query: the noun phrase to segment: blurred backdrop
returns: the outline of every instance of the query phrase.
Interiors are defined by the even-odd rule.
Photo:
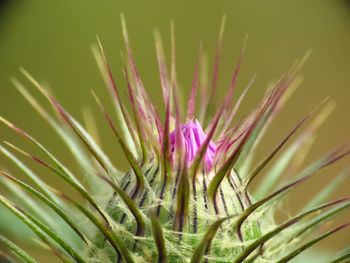
[[[221,18],[226,14],[226,24],[219,77],[219,89],[218,100],[222,97],[229,85],[244,38],[249,33],[248,44],[238,80],[238,91],[241,92],[252,76],[257,73],[257,78],[242,107],[239,116],[252,109],[263,95],[269,83],[288,71],[291,65],[308,51],[312,50],[311,56],[301,71],[303,83],[271,126],[259,149],[257,159],[261,158],[268,151],[309,111],[328,96],[337,104],[336,110],[318,132],[318,136],[306,164],[350,138],[350,1],[340,0],[296,0],[292,1],[270,0],[251,0],[247,1],[225,0],[214,1],[206,0],[149,1],[133,0],[59,0],[34,0],[28,1],[10,0],[0,2],[0,115],[12,121],[42,142],[61,160],[74,170],[74,165],[67,151],[55,137],[49,127],[32,109],[11,84],[10,77],[15,77],[21,80],[35,93],[17,68],[24,67],[39,80],[48,85],[62,104],[80,121],[84,122],[83,113],[87,108],[92,110],[103,138],[101,144],[113,161],[123,168],[127,167],[125,160],[120,157],[120,150],[99,112],[90,91],[94,89],[109,109],[111,104],[91,52],[91,46],[96,43],[96,34],[100,37],[119,85],[125,90],[125,84],[122,77],[122,63],[120,51],[124,51],[119,14],[124,13],[136,62],[146,88],[162,110],[158,69],[156,62],[153,31],[158,28],[163,38],[167,53],[170,54],[170,24],[173,19],[175,26],[177,69],[179,82],[184,98],[188,98],[194,71],[196,56],[200,41],[204,42],[204,49],[208,55],[210,68],[212,70]],[[350,163],[348,158],[331,167],[290,195],[286,206],[290,211],[288,215],[293,214],[310,195],[314,194]],[[331,251],[350,244],[350,229],[346,229],[318,245]],[[9,141],[33,152],[32,148],[4,125],[0,125],[0,139]],[[30,167],[41,173],[45,181],[63,189],[61,182],[29,162]],[[350,177],[331,198],[339,198],[350,194]],[[0,155],[0,168],[20,174]],[[0,225],[0,232],[10,234],[12,227],[16,227],[16,220],[12,224]],[[332,225],[349,220],[350,212]],[[37,255],[51,260],[41,262],[54,262],[48,254]],[[46,101],[36,94],[40,101],[47,105]]]

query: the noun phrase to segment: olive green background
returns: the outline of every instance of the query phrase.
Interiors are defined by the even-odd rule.
[[[220,21],[225,13],[227,20],[219,76],[219,93],[215,99],[219,102],[228,87],[245,35],[249,34],[248,44],[238,81],[238,91],[241,92],[252,76],[256,73],[257,79],[243,104],[239,116],[252,109],[263,95],[268,84],[282,75],[299,58],[311,49],[312,55],[301,71],[304,82],[272,124],[258,151],[258,159],[263,156],[309,111],[328,96],[337,103],[337,108],[326,123],[318,132],[318,138],[306,161],[310,162],[350,138],[350,1],[332,0],[254,0],[242,1],[230,0],[172,1],[150,0],[146,1],[94,0],[38,0],[24,1],[17,0],[3,6],[0,12],[0,115],[12,121],[38,139],[72,169],[76,169],[71,157],[50,128],[32,109],[10,83],[9,77],[13,76],[24,82],[47,107],[46,101],[31,87],[18,70],[19,66],[24,67],[38,79],[49,86],[62,104],[79,120],[83,122],[82,109],[89,108],[94,112],[102,139],[101,144],[116,165],[125,169],[127,166],[119,148],[96,106],[90,91],[93,88],[105,103],[107,108],[111,110],[111,104],[92,55],[91,45],[96,43],[96,34],[100,37],[120,88],[125,92],[125,83],[122,77],[122,63],[120,51],[124,51],[119,14],[124,13],[136,62],[143,81],[152,98],[157,102],[162,116],[163,107],[155,52],[153,32],[156,28],[160,30],[166,47],[165,51],[169,54],[170,22],[175,22],[177,68],[178,78],[183,97],[187,99],[194,72],[196,56],[200,41],[204,42],[204,48],[208,55],[211,70],[214,60]],[[288,215],[295,213],[299,207],[350,163],[348,158],[325,170],[293,193],[285,207],[289,209]],[[319,247],[334,249],[350,244],[350,227],[320,243]],[[4,126],[0,124],[0,141],[7,140],[32,152],[37,153],[21,138]],[[60,180],[30,162],[26,162],[48,182],[67,192]],[[350,177],[331,198],[339,198],[350,194]],[[0,155],[0,168],[9,170],[17,176],[18,172]],[[350,213],[346,213],[341,219],[331,223],[329,227],[349,221]],[[0,232],[11,226],[1,226]]]

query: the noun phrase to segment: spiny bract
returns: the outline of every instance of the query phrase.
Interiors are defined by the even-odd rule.
[[[309,238],[312,231],[350,207],[349,198],[323,203],[346,175],[346,170],[296,215],[279,224],[273,219],[277,208],[289,191],[316,174],[317,171],[335,162],[349,153],[346,143],[302,170],[296,155],[305,155],[316,130],[333,108],[333,103],[324,103],[321,110],[315,109],[296,125],[264,159],[257,164],[251,163],[257,146],[267,128],[295,87],[292,82],[304,60],[295,64],[290,71],[270,88],[255,109],[237,122],[232,123],[237,111],[254,78],[250,82],[234,105],[233,101],[237,76],[244,51],[243,47],[232,81],[224,100],[219,107],[215,107],[213,97],[217,91],[217,76],[224,24],[221,28],[211,85],[199,80],[202,73],[201,47],[199,52],[189,101],[186,111],[180,110],[175,67],[174,35],[172,29],[172,47],[170,77],[167,70],[160,38],[156,33],[156,50],[165,109],[165,122],[160,121],[156,106],[149,99],[136,68],[130,47],[125,25],[122,19],[124,37],[126,48],[126,61],[124,71],[132,113],[128,112],[113,77],[100,42],[93,51],[103,77],[112,97],[120,126],[116,127],[95,94],[96,100],[130,165],[130,170],[126,174],[119,171],[82,126],[26,71],[22,71],[32,84],[50,101],[61,117],[59,122],[35,100],[22,84],[13,79],[16,87],[41,116],[48,122],[66,144],[80,166],[85,182],[79,181],[75,175],[39,142],[9,121],[1,117],[1,121],[42,151],[45,160],[30,154],[9,143],[6,145],[49,169],[77,191],[87,203],[83,206],[68,196],[47,185],[13,154],[8,147],[0,146],[0,150],[33,182],[33,187],[1,170],[2,183],[10,191],[17,204],[0,195],[0,202],[37,234],[40,243],[64,262],[160,262],[286,262],[324,238],[348,225],[344,224],[319,236]],[[27,262],[36,262],[32,257],[10,240],[0,234],[1,258],[7,262],[14,262],[14,258]],[[302,125],[308,125],[274,163],[263,181],[251,195],[248,190],[251,183]],[[332,262],[344,262],[349,256],[348,249]],[[285,174],[293,174],[293,181],[278,185]],[[200,96],[200,107],[195,107],[197,88]],[[319,112],[317,117],[310,117],[315,111]]]

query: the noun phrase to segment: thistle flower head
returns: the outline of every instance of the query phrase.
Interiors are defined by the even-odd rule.
[[[0,203],[26,224],[41,240],[47,248],[64,262],[131,262],[189,262],[193,263],[208,262],[287,262],[317,242],[349,225],[345,224],[310,239],[310,234],[323,224],[350,207],[350,197],[345,197],[336,201],[324,202],[349,171],[343,173],[295,215],[280,223],[275,222],[276,205],[283,201],[288,192],[315,175],[319,171],[349,154],[349,143],[344,144],[302,169],[300,160],[294,157],[307,155],[307,146],[312,141],[315,131],[333,109],[333,104],[328,103],[306,115],[285,137],[256,164],[253,161],[256,150],[269,125],[285,103],[293,90],[293,81],[304,60],[294,65],[289,72],[272,86],[254,109],[236,122],[236,112],[253,82],[254,77],[234,104],[236,82],[245,47],[244,45],[224,100],[217,109],[213,100],[216,90],[224,23],[221,28],[211,84],[199,83],[201,52],[200,48],[187,110],[181,111],[176,73],[174,33],[172,39],[171,67],[169,76],[160,37],[156,34],[156,48],[160,79],[165,108],[165,121],[160,119],[156,105],[149,99],[133,58],[124,20],[122,19],[124,40],[126,45],[125,84],[132,110],[130,113],[120,95],[121,84],[114,79],[101,43],[98,39],[99,50],[94,48],[94,54],[103,78],[112,97],[120,127],[116,126],[95,93],[96,101],[130,165],[130,171],[122,172],[103,151],[84,127],[76,121],[52,95],[26,71],[21,70],[29,80],[48,100],[59,115],[59,121],[42,107],[22,84],[14,80],[15,86],[41,116],[48,122],[67,146],[81,169],[82,181],[62,163],[43,145],[30,135],[4,118],[0,120],[40,150],[43,156],[35,156],[11,144],[6,145],[43,166],[62,179],[81,195],[87,205],[82,205],[73,200],[68,193],[62,193],[47,184],[3,145],[0,150],[32,181],[33,187],[3,171],[0,172],[4,179],[0,181],[20,202],[16,205],[0,193]],[[5,237],[0,234],[0,244],[4,245],[9,253],[31,263],[36,262],[31,256]],[[253,193],[250,188],[251,182],[264,171],[267,177]],[[334,263],[349,258],[349,251],[345,251]],[[295,141],[282,153],[285,143],[296,136]],[[195,105],[197,93],[201,95],[201,105]],[[36,198],[33,202],[28,202],[28,194]],[[285,174],[294,176],[291,181],[286,179]],[[274,161],[272,169],[267,171],[267,166]],[[297,135],[301,127],[306,125],[305,129]],[[319,112],[317,117],[312,119],[314,112]],[[284,186],[278,185],[282,179]],[[186,117],[180,113],[186,111]]]
[[[207,138],[207,136],[204,132],[198,120],[195,120],[195,124],[192,120],[181,126],[180,136],[180,147],[182,147],[181,151],[185,154],[186,163],[189,167],[191,165],[200,148],[203,144]],[[205,164],[205,168],[208,173],[211,170],[214,164],[214,159],[217,149],[216,145],[211,139],[204,155]],[[175,130],[170,133],[170,138],[172,159],[173,161],[175,153],[176,137],[176,132]]]

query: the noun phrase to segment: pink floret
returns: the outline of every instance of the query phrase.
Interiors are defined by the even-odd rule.
[[[204,142],[207,137],[197,119],[195,122],[191,121],[181,126],[181,130],[182,144],[184,148],[185,146],[186,152],[186,160],[189,166],[195,157],[200,147]],[[212,168],[215,155],[217,148],[216,144],[210,140],[208,148],[205,154],[205,168],[208,173]],[[175,152],[175,130],[170,133],[171,152],[172,158]]]

